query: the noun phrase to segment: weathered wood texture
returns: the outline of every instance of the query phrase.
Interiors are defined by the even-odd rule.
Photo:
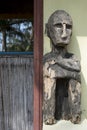
[[[67,52],[64,54],[63,53],[63,49],[62,52],[58,54],[57,52],[51,52],[45,55],[44,54],[43,62],[43,79],[44,77],[43,84],[43,98],[43,119],[45,124],[47,124],[51,125],[57,122],[55,121],[57,120],[62,120],[60,119],[70,120],[75,124],[80,122],[81,118],[81,86],[80,69],[80,63],[77,59],[73,53],[73,55]],[[60,49],[59,51],[61,51]],[[62,53],[63,55],[61,55]]]
[[[33,130],[33,57],[31,56],[13,56],[7,57],[9,56],[2,56],[4,57],[0,57],[0,130]]]
[[[81,70],[81,67],[79,59],[77,59],[75,55],[67,51],[67,46],[70,42],[70,41],[72,34],[72,28],[73,22],[71,17],[66,11],[62,10],[56,10],[49,18],[47,23],[46,26],[47,31],[47,35],[50,39],[52,47],[51,52],[48,53],[44,55],[43,62],[43,92],[44,96],[43,101],[43,119],[45,124],[51,125],[57,122],[55,121],[63,119],[67,120],[71,120],[72,123],[76,124],[80,123],[81,117],[81,106],[80,108],[81,102],[81,78],[80,74]]]

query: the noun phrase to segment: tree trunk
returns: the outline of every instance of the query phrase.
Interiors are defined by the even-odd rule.
[[[3,41],[2,44],[2,51],[6,51],[6,31],[4,29],[2,32]]]

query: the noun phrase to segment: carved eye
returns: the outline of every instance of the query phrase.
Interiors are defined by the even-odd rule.
[[[60,28],[62,28],[62,24],[61,23],[57,23],[56,25],[55,23],[55,27]]]
[[[66,24],[66,29],[72,29],[72,25]]]

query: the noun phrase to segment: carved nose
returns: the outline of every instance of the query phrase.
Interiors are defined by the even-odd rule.
[[[67,37],[66,30],[66,24],[63,24],[63,26],[61,38],[66,38]]]

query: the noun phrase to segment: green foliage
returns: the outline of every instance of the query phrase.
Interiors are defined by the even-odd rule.
[[[4,47],[3,49],[5,49],[7,51],[20,51],[18,52],[23,51],[33,51],[33,43],[32,45],[33,37],[33,27],[31,22],[27,19],[8,19],[4,20],[0,20],[0,41],[5,41],[1,43],[5,46]]]

